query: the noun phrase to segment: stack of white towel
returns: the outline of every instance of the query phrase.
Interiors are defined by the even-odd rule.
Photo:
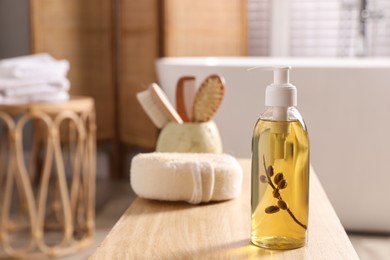
[[[69,96],[70,83],[67,78],[67,74],[69,69],[69,62],[65,60],[56,60],[48,54],[44,53],[0,60],[0,104],[19,104],[33,102],[54,102],[68,100]]]

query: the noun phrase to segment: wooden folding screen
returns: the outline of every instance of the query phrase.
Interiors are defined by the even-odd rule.
[[[110,139],[115,137],[115,120],[114,115],[115,107],[115,96],[113,62],[113,29],[112,6],[113,0],[30,0],[31,10],[31,23],[32,49],[34,53],[47,52],[59,59],[68,59],[71,65],[69,73],[71,84],[70,93],[74,95],[85,95],[92,96],[96,103],[98,135],[98,139]]]
[[[96,101],[97,123],[97,135],[99,139],[106,139],[149,150],[155,147],[158,132],[136,100],[135,94],[144,89],[151,83],[156,81],[155,60],[160,56],[229,56],[246,54],[246,0],[240,0],[130,0],[31,0],[31,22],[32,48],[33,52],[48,52],[56,58],[69,60],[71,65],[69,76],[71,83],[71,94],[92,96]]]
[[[158,16],[158,0],[144,0],[140,1],[132,0],[120,0],[119,10],[118,37],[119,43],[118,56],[119,68],[118,66],[119,92],[119,118],[120,140],[129,145],[150,149],[154,149],[156,142],[157,134],[157,130],[138,103],[135,94],[140,91],[147,88],[149,84],[156,80],[155,65],[155,60],[159,57]]]
[[[247,14],[246,0],[179,0],[164,0],[164,7],[163,18],[164,24],[163,28],[164,50],[164,56],[239,56],[246,55],[247,45],[247,30],[246,26]]]

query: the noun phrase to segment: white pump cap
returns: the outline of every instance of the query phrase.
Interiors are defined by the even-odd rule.
[[[295,86],[289,83],[289,71],[291,68],[289,65],[284,67],[279,67],[265,68],[268,70],[273,70],[274,74],[274,81],[271,85],[267,86],[265,96],[265,106],[276,107],[282,107],[297,106],[297,90]]]

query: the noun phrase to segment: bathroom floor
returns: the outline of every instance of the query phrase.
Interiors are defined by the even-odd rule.
[[[390,259],[390,234],[386,235],[369,235],[367,234],[363,235],[353,234],[349,234],[349,237],[353,245],[361,260],[371,260],[369,259],[383,260]]]
[[[98,178],[96,188],[97,192],[96,203],[97,206],[96,211],[96,229],[95,238],[93,244],[78,254],[59,258],[62,260],[81,260],[88,259],[105,238],[113,226],[135,198],[135,194],[131,191],[128,179],[112,180]]]

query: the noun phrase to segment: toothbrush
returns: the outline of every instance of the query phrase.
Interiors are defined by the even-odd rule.
[[[152,121],[158,128],[162,128],[168,121],[172,121],[182,125],[183,120],[173,107],[165,94],[162,90],[156,83],[152,83],[145,91],[139,92],[136,96],[139,102],[146,113]]]
[[[217,110],[221,103],[224,93],[224,87],[225,83],[223,78],[217,75],[211,75],[204,80],[196,94],[194,102],[192,108],[192,122],[205,122],[210,120],[213,116]]]
[[[196,92],[195,77],[191,76],[184,76],[179,79],[177,84],[176,93],[176,106],[178,114],[180,115],[184,122],[189,122],[192,116],[192,106],[194,99],[195,94]]]

